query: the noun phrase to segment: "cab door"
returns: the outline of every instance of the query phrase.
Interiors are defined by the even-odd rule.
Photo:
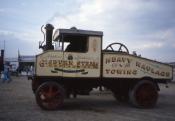
[[[74,47],[67,46],[67,48],[71,48],[72,50],[65,50],[63,53],[63,59],[64,63],[63,68],[63,77],[100,77],[101,61],[101,37],[97,36],[88,36],[84,37],[80,36],[75,38],[77,39],[73,41],[77,43],[71,44],[72,45],[76,46]]]
[[[101,63],[101,37],[97,36],[89,36],[88,39],[87,46],[88,44],[87,48],[87,51],[83,53],[79,53],[77,56],[77,70],[80,70],[81,72],[82,73],[77,73],[77,77],[89,77],[96,78],[100,77]]]

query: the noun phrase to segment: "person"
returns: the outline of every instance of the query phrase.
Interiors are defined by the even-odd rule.
[[[67,52],[71,52],[74,48],[73,49],[73,44],[71,43],[70,42],[65,51]]]
[[[34,69],[32,65],[30,68],[30,72],[32,76],[34,73]]]
[[[12,66],[10,65],[8,65],[8,67],[7,71],[8,69],[7,73],[8,83],[12,81],[11,76],[11,72]]]
[[[8,67],[5,63],[4,67],[3,76],[3,83],[6,81],[8,81]]]
[[[76,42],[70,42],[70,43],[67,47],[65,51],[68,52],[81,52],[81,47],[80,49],[81,45],[80,47],[78,43],[77,45],[78,42],[78,40],[76,44]]]
[[[8,64],[4,64],[3,78],[3,83],[7,81],[8,84],[11,80],[10,72],[10,68]]]
[[[4,76],[4,74],[2,70],[0,73],[0,80],[3,80]]]
[[[21,74],[22,70],[19,65],[16,70],[17,74],[18,77],[20,74]]]

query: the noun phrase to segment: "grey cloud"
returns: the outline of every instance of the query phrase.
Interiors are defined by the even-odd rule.
[[[5,34],[0,34],[1,40],[6,40],[5,41],[5,53],[6,55],[4,56],[9,57],[17,57],[18,52],[18,48],[20,51],[22,55],[24,53],[26,55],[35,55],[37,53],[38,49],[38,43],[37,41],[32,43],[24,40],[19,40],[21,39],[17,38],[12,34],[8,34],[4,35]],[[2,41],[0,43],[1,44],[0,49],[4,49],[4,42]]]

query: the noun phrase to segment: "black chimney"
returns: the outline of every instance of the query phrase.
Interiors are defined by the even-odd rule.
[[[4,70],[4,50],[1,50],[0,63],[0,72]]]
[[[52,44],[52,39],[53,29],[54,29],[53,25],[49,24],[47,24],[45,28],[46,30],[46,46],[45,50],[50,50],[54,49],[53,45]]]

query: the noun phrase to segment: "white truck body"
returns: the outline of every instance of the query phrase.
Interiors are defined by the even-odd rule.
[[[169,80],[172,79],[172,67],[166,64],[155,61],[140,57],[124,53],[118,52],[119,53],[102,52],[102,55],[101,52],[101,44],[100,37],[89,37],[89,44],[87,53],[67,52],[51,50],[41,54],[37,56],[36,67],[36,75],[39,76],[51,76],[72,77],[90,77],[97,78],[101,76],[107,78],[139,78],[148,77],[156,79],[165,79]]]

